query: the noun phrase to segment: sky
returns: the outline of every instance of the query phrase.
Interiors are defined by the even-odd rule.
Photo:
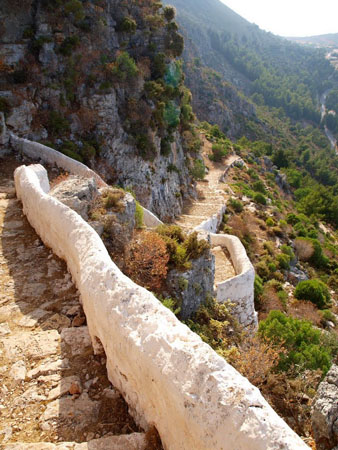
[[[318,35],[332,33],[338,33],[338,0],[220,0],[230,8],[250,22],[257,24],[260,28],[281,36],[297,37]]]

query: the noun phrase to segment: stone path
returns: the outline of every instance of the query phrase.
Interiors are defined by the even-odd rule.
[[[202,154],[205,164],[210,169],[204,180],[197,182],[197,199],[192,201],[187,201],[183,208],[182,215],[176,220],[176,224],[189,231],[199,225],[213,215],[218,213],[228,200],[229,196],[225,191],[226,183],[220,182],[220,179],[224,173],[226,167],[233,163],[239,157],[236,155],[230,155],[223,163],[216,163],[209,160],[208,156],[211,152],[211,144],[208,140],[204,138],[203,154]],[[215,257],[215,284],[230,278],[236,275],[235,271],[228,252],[220,247],[212,250]]]
[[[6,159],[6,165],[0,158],[0,378],[0,448],[13,450],[86,449],[115,449],[132,450],[149,448],[145,443],[145,438],[128,413],[128,406],[107,379],[105,356],[94,356],[86,324],[86,320],[79,301],[79,295],[63,262],[44,246],[23,215],[20,201],[16,200],[13,180],[13,170],[19,163]]]

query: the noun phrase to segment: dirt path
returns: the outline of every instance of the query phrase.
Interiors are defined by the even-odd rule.
[[[56,449],[54,444],[37,444],[44,442],[52,443],[68,442],[67,446],[57,447],[77,450],[84,449],[143,449],[144,434],[129,434],[140,431],[128,413],[128,406],[107,379],[105,356],[94,356],[86,324],[86,320],[79,301],[79,295],[63,262],[44,246],[23,215],[20,201],[16,200],[13,180],[13,169],[19,164],[13,160],[6,159],[6,165],[0,158],[0,378],[0,449]],[[34,443],[30,447],[19,443]],[[113,437],[126,434],[130,436]]]
[[[176,222],[176,224],[187,230],[191,230],[213,215],[218,213],[221,208],[227,201],[229,196],[224,189],[228,186],[220,180],[226,168],[239,158],[237,155],[230,155],[223,163],[216,163],[209,160],[208,156],[211,152],[211,144],[207,139],[203,138],[204,145],[202,154],[205,164],[210,169],[204,180],[197,182],[197,199],[195,200],[186,202],[183,209],[182,214]],[[218,283],[236,275],[234,268],[229,255],[224,249],[218,247],[212,250],[215,256],[215,264],[216,268],[215,275],[215,283]]]

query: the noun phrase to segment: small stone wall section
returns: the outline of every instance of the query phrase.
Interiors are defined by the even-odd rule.
[[[225,248],[229,251],[234,268],[237,275],[234,277],[217,284],[216,289],[216,299],[221,303],[231,300],[234,305],[233,313],[241,324],[246,328],[256,329],[258,324],[257,314],[254,308],[254,285],[255,271],[240,240],[235,235],[215,234],[221,223],[226,209],[226,205],[220,208],[219,212],[200,224],[195,230],[201,234],[207,233],[209,239],[212,247],[220,246]]]
[[[255,273],[254,268],[248,257],[245,249],[241,242],[236,236],[223,234],[214,234],[210,233],[210,241],[212,247],[219,246],[224,247],[228,250],[237,275],[234,277],[217,284],[216,289],[218,302],[222,303],[230,300],[234,305],[233,313],[241,324],[245,327],[256,328],[258,324],[257,315],[254,308],[254,283]]]
[[[57,255],[65,260],[80,292],[91,338],[97,352],[103,345],[107,358],[108,378],[121,392],[130,406],[130,410],[141,425],[153,424],[157,427],[166,450],[266,450],[270,449],[299,450],[308,448],[303,442],[270,407],[258,390],[184,325],[149,292],[138,286],[120,272],[116,265],[112,262],[99,236],[80,216],[47,193],[47,174],[41,165],[27,167],[22,166],[15,171],[16,190],[28,219],[42,239]]]
[[[215,233],[217,232],[220,225],[223,219],[223,216],[226,211],[226,205],[225,205],[220,208],[220,209],[217,214],[212,215],[211,217],[204,221],[193,230],[199,232]]]

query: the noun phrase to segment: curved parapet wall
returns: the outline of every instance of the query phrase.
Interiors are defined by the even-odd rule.
[[[254,283],[255,273],[254,268],[248,257],[245,249],[241,242],[236,236],[223,234],[210,234],[211,247],[218,246],[225,247],[229,252],[235,271],[237,275],[234,277],[217,284],[216,288],[217,292],[217,301],[222,302],[230,300],[234,305],[233,313],[241,324],[245,327],[251,326],[257,328],[257,314],[254,308]]]
[[[47,174],[40,165],[18,168],[15,173],[15,182],[18,196],[22,201],[25,214],[44,242],[59,256],[65,260],[80,292],[94,348],[98,349],[102,345],[106,353],[108,374],[111,381],[122,393],[139,424],[155,424],[166,450],[266,450],[278,449],[291,450],[308,448],[302,441],[271,408],[256,388],[183,324],[148,291],[138,286],[120,272],[116,265],[112,262],[99,236],[78,214],[46,193],[47,187]]]
[[[23,152],[27,156],[35,160],[40,160],[45,163],[54,165],[72,174],[86,178],[94,178],[99,186],[108,186],[99,175],[82,163],[71,158],[65,155],[60,152],[42,144],[18,137],[11,133],[10,139],[11,145],[15,150]],[[143,217],[144,225],[149,228],[153,228],[164,223],[152,213],[143,207]],[[1,118],[1,112],[0,114],[0,120]]]
[[[53,149],[42,144],[18,137],[11,133],[10,138],[11,145],[15,150],[23,152],[27,156],[35,160],[40,160],[47,164],[54,165],[70,173],[86,178],[94,178],[99,186],[106,186],[106,184],[99,175],[80,162],[73,159]]]

